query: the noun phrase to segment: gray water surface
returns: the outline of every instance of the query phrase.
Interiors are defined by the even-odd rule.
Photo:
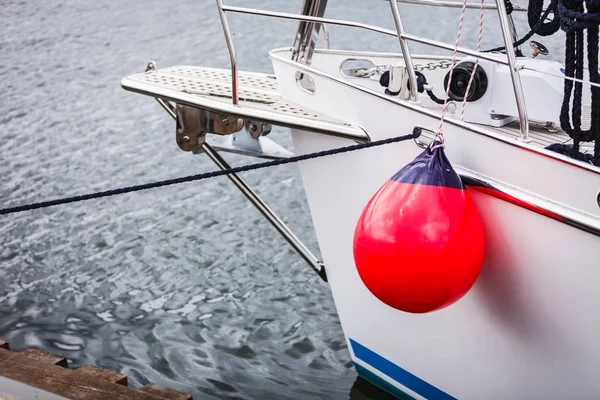
[[[0,337],[10,342],[13,350],[35,347],[67,356],[74,366],[93,364],[128,374],[131,387],[151,382],[190,393],[197,399],[243,398],[248,399],[330,399],[361,398],[354,383],[356,376],[329,290],[225,177],[0,217]],[[174,123],[153,99],[122,90],[120,78],[143,71],[148,61],[155,60],[159,67],[188,64],[227,68],[229,61],[214,1],[207,0],[102,2],[87,0],[32,1],[0,1],[0,208],[215,170],[209,159],[180,151],[174,141]],[[243,174],[250,184],[318,255],[318,248],[297,167],[290,165]],[[268,49],[292,45],[295,22],[235,15],[231,18],[242,69],[271,72]],[[442,41],[454,36],[458,13],[405,6],[408,29]],[[330,0],[329,17],[351,18],[392,28],[388,5],[382,1]],[[332,28],[332,47],[398,51],[395,39],[344,28]],[[298,12],[301,2],[284,0],[246,0],[231,4]],[[288,132],[277,128],[270,137],[293,151]],[[466,45],[472,45],[477,21],[471,19],[465,29]],[[258,160],[226,153],[225,157],[233,166]],[[493,37],[486,37],[487,47],[499,44]],[[553,50],[560,50],[560,44],[546,43]]]

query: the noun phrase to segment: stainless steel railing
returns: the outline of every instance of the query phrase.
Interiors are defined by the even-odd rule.
[[[416,77],[413,66],[412,58],[406,41],[412,41],[452,51],[456,50],[453,45],[410,34],[404,32],[401,16],[397,4],[398,0],[389,0],[396,30],[392,30],[373,25],[352,21],[314,16],[280,12],[225,5],[222,0],[216,0],[230,56],[232,77],[232,100],[234,104],[239,104],[238,89],[237,62],[233,40],[227,19],[226,12],[238,13],[302,21],[351,27],[367,30],[391,36],[398,37],[404,61],[408,72],[411,89],[411,99],[416,101]],[[514,53],[507,50],[507,59],[503,60],[478,51],[472,50],[458,46],[456,52],[509,66],[520,121],[521,139],[529,142],[529,125],[524,96]],[[504,42],[507,49],[511,49],[515,40],[510,18],[506,13],[504,0],[495,0],[495,4],[487,3],[484,8],[497,9]],[[454,1],[440,0],[402,0],[402,2],[432,6],[449,7],[463,7],[462,3]],[[526,8],[514,6],[514,11],[526,11]],[[474,8],[475,4],[467,2],[467,8]]]
[[[234,105],[239,104],[238,80],[237,61],[237,57],[235,51],[235,47],[233,41],[233,36],[232,36],[227,17],[225,13],[225,7],[222,0],[217,0],[217,4],[226,42],[230,56],[231,69],[232,79],[232,100]]]
[[[463,3],[458,1],[434,0],[398,0],[398,2],[421,5],[452,8],[462,8]],[[480,3],[469,3],[465,4],[467,9],[480,9],[481,5]],[[489,10],[496,10],[498,6],[494,3],[484,3],[484,9]],[[528,8],[517,5],[513,5],[513,11],[526,12]]]
[[[399,42],[405,63],[409,78],[410,88],[410,97],[412,101],[417,101],[417,81],[412,59],[404,36],[403,38],[404,30],[397,2],[396,0],[389,0],[390,5]]]

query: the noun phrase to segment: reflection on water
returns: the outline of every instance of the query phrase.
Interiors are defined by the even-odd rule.
[[[349,399],[352,400],[397,400],[397,398],[386,392],[378,387],[371,384],[367,381],[361,378],[362,377],[357,377],[350,391]]]

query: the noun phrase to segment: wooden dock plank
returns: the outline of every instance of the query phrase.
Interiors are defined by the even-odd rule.
[[[14,352],[0,348],[0,375],[71,399],[80,400],[106,400],[110,399],[119,400],[129,399],[134,400],[154,400],[191,399],[191,397],[166,397],[158,391],[146,391],[136,390],[110,381],[88,373],[82,373],[34,358],[27,352]]]
[[[148,384],[139,389],[139,390],[146,393],[153,394],[157,395],[166,400],[192,400],[192,396],[186,393],[180,392],[154,384]]]
[[[64,368],[68,368],[68,362],[66,358],[67,357],[57,356],[45,351],[34,348],[30,348],[23,350],[22,354],[32,359],[45,363],[56,365]]]
[[[75,370],[75,373],[80,374],[84,374],[93,376],[107,381],[125,386],[128,386],[128,382],[127,375],[122,374],[118,372],[112,371],[99,367],[91,365],[85,365]]]

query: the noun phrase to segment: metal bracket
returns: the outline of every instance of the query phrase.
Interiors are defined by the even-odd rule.
[[[425,149],[429,147],[435,139],[436,133],[434,129],[427,128],[420,126],[415,126],[415,129],[421,129],[421,135],[413,140],[416,144],[416,145],[423,149]]]
[[[260,136],[266,136],[271,132],[272,128],[271,124],[249,120],[245,120],[244,126],[250,137],[257,140]]]
[[[394,95],[399,97],[400,99],[407,100],[411,99],[411,92],[409,89],[409,76],[408,72],[406,68],[403,64],[398,63],[390,64],[389,73],[389,82],[388,91]]]
[[[175,109],[176,119],[176,142],[180,149],[184,151],[192,151],[197,149],[204,142],[205,132],[203,128],[203,124],[197,111],[193,108],[179,105],[177,105]]]
[[[271,159],[287,158],[294,154],[266,137],[271,132],[272,126],[267,123],[242,119],[184,105],[175,104],[176,132],[176,142],[180,149],[187,152],[202,153],[202,144],[206,142],[217,149],[233,153]]]
[[[275,159],[291,157],[295,154],[291,152],[265,136],[261,136],[255,139],[251,137],[250,132],[243,130],[227,136],[219,135],[207,134],[205,138],[206,142],[216,149],[227,152],[268,159]]]
[[[240,131],[243,127],[244,121],[238,118],[179,104],[176,104],[175,110],[176,116],[176,141],[179,147],[184,151],[195,151],[204,142],[206,133],[211,133],[219,135],[230,135]]]

